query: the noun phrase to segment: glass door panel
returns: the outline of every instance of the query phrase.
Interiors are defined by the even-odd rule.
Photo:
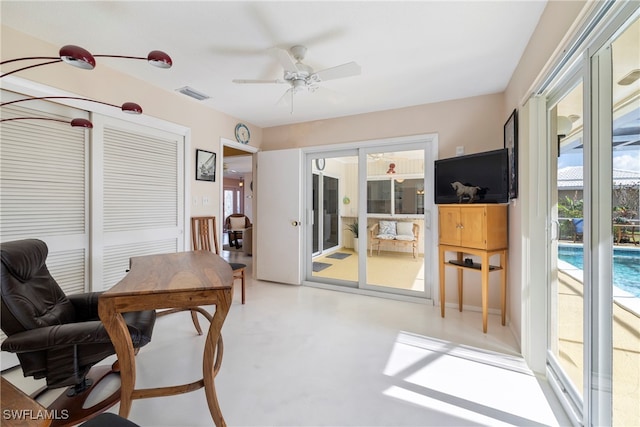
[[[311,175],[311,198],[306,202],[310,207],[312,222],[310,229],[311,255],[308,266],[307,280],[356,287],[358,282],[358,276],[357,227],[351,227],[357,223],[358,167],[358,156],[354,155],[346,156],[323,154],[323,158],[308,158]]]
[[[424,214],[425,180],[424,168],[425,149],[388,152],[368,152],[366,157],[367,203],[367,247],[369,255],[366,259],[366,288],[404,294],[419,294],[423,297],[425,290],[424,252],[423,235],[425,228]]]
[[[636,19],[611,45],[612,65],[611,69],[612,107],[612,136],[610,142],[612,165],[610,181],[612,192],[612,211],[607,213],[612,218],[613,250],[611,262],[613,269],[612,308],[612,425],[623,426],[640,425],[640,346],[640,221],[639,217],[640,207],[639,195],[640,185],[640,20]],[[611,286],[609,282],[601,286]]]
[[[323,250],[329,250],[337,247],[339,240],[338,225],[339,227],[339,182],[338,178],[327,176],[323,176],[323,192],[322,190],[323,200],[322,219],[323,231],[322,235],[323,241]]]
[[[339,179],[321,174],[314,173],[312,177],[312,204],[313,208],[312,241],[312,254],[317,255],[328,250],[335,249],[338,245],[339,235],[338,231],[339,221]]]
[[[582,407],[584,379],[584,255],[583,251],[584,231],[584,209],[583,192],[584,188],[583,111],[583,84],[579,80],[550,112],[551,134],[557,136],[557,159],[555,171],[552,184],[553,194],[551,202],[552,212],[557,228],[557,236],[552,245],[553,264],[550,299],[551,314],[549,349],[552,366],[574,404],[578,407]]]

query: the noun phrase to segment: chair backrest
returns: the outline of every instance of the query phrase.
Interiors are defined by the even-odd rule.
[[[192,248],[194,250],[204,250],[211,251],[219,255],[219,249],[217,235],[216,220],[216,216],[203,216],[199,217],[191,217],[191,226]]]
[[[231,218],[243,218],[244,220],[244,225],[240,228],[247,228],[251,226],[251,223],[248,217],[244,214],[239,213],[235,213],[228,216],[225,220],[224,229],[226,230],[230,230],[238,227],[232,227],[231,220]]]
[[[574,228],[576,233],[580,234],[584,233],[583,232],[584,221],[583,218],[573,218],[572,221]]]
[[[75,309],[58,284],[49,272],[45,263],[48,253],[47,245],[43,241],[35,239],[22,240],[2,243],[0,247],[1,269],[1,328],[9,336],[21,332],[48,326],[70,323],[74,322],[76,317]]]

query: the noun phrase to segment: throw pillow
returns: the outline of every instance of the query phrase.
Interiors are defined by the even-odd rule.
[[[245,218],[243,217],[231,217],[230,220],[230,228],[233,230],[237,230],[244,229],[245,227]]]
[[[396,229],[397,225],[397,221],[380,221],[379,224],[379,234],[382,235],[388,235],[395,236],[397,233]]]
[[[409,238],[407,239],[398,239],[401,240],[413,240],[414,236],[413,231],[413,223],[407,222],[399,222],[397,225],[397,235],[400,236],[405,236]]]

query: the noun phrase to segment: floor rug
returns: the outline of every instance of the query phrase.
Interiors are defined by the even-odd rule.
[[[327,258],[338,259],[343,259],[348,257],[352,254],[348,253],[345,253],[337,252],[327,256]]]
[[[312,266],[313,272],[319,272],[331,266],[333,264],[318,262],[313,262],[313,268]]]

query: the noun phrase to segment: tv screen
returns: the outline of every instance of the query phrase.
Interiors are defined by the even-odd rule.
[[[444,159],[435,161],[435,184],[434,195],[436,204],[460,203],[461,197],[455,187],[461,187],[456,182],[467,188],[458,189],[462,195],[462,203],[469,203],[470,197],[474,198],[473,203],[505,203],[509,202],[508,161],[508,152],[506,148],[486,152]]]

